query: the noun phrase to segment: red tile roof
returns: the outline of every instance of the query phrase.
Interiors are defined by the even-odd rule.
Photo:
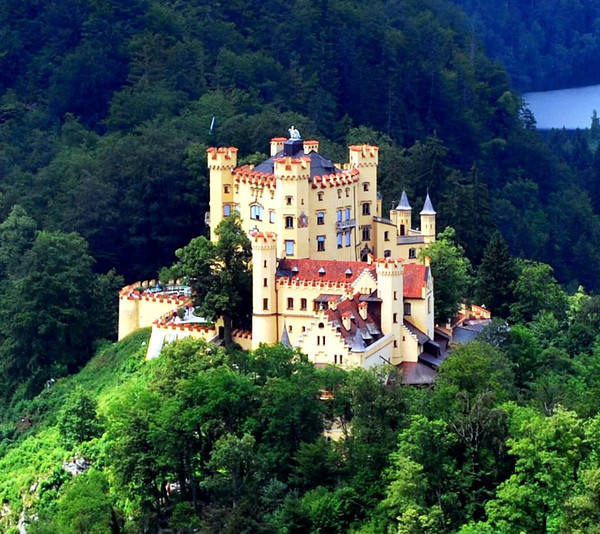
[[[422,298],[422,288],[426,286],[429,273],[429,269],[427,266],[419,264],[408,264],[404,266],[403,291],[404,298]]]
[[[291,259],[287,258],[280,261],[277,278],[287,278],[294,267],[298,267],[298,272],[291,274],[293,280],[310,281],[336,282],[345,283],[353,283],[360,275],[364,270],[368,270],[376,279],[376,268],[374,263],[370,265],[364,262],[305,259]],[[325,273],[320,275],[319,270],[324,267]],[[352,274],[346,275],[348,269],[352,270]]]

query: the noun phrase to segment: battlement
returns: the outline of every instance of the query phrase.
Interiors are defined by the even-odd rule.
[[[310,168],[311,160],[307,157],[295,158],[289,157],[282,157],[274,159],[274,173],[277,178],[284,179],[310,179]]]
[[[235,178],[234,177],[236,183],[248,183],[254,185],[261,185],[272,189],[276,188],[277,184],[274,174],[264,172],[254,171],[252,166],[246,165],[234,170]]]
[[[208,168],[212,170],[219,170],[234,169],[237,164],[237,155],[238,149],[235,147],[211,147],[207,149],[207,160]]]
[[[263,249],[261,250],[275,249],[277,244],[277,234],[270,232],[257,232],[252,235],[252,248],[255,249]]]
[[[353,145],[349,147],[349,162],[351,167],[361,167],[378,166],[378,155],[379,147],[365,144],[366,145]]]
[[[318,152],[319,148],[319,141],[317,140],[306,140],[308,141],[304,141],[303,145],[304,149],[304,153],[307,154],[311,152],[311,151]]]
[[[181,305],[188,303],[190,299],[184,295],[185,288],[179,284],[181,291],[171,291],[155,290],[156,282],[155,280],[137,282],[123,287],[119,292],[119,299],[124,300],[135,300],[166,303]]]
[[[358,181],[360,173],[357,168],[346,170],[341,173],[318,176],[313,176],[313,182],[311,186],[313,189],[318,188],[337,187],[354,183]]]

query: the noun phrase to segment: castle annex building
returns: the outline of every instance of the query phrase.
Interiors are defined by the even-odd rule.
[[[425,353],[436,356],[440,348],[434,341],[434,318],[433,281],[428,263],[419,259],[419,250],[435,240],[436,214],[428,195],[420,215],[420,230],[412,228],[412,209],[405,194],[385,219],[377,189],[378,147],[366,145],[350,146],[348,163],[336,165],[319,153],[319,141],[303,141],[292,127],[290,139],[274,138],[270,145],[271,157],[256,166],[237,166],[237,149],[233,147],[210,148],[207,152],[210,175],[210,213],[205,215],[214,241],[216,225],[225,217],[237,212],[252,242],[253,284],[252,332],[235,331],[232,338],[244,348],[251,349],[262,343],[281,342],[300,349],[317,365],[330,365],[371,367],[385,362],[400,366],[428,381],[434,372],[420,363],[420,356]],[[150,307],[156,308],[148,357],[156,357],[164,343],[180,337],[194,336],[218,340],[218,324],[208,328],[165,311],[172,298],[168,295],[149,294],[129,286],[121,291],[119,338],[144,325],[152,315]]]

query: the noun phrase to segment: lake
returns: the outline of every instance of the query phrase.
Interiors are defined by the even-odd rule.
[[[600,85],[550,91],[525,93],[523,97],[536,118],[538,129],[565,128],[569,129],[584,128],[590,128],[592,112],[595,108],[600,116]]]

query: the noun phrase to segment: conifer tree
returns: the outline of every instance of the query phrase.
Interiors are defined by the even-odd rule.
[[[509,313],[509,306],[513,299],[513,284],[516,278],[516,272],[514,262],[507,245],[500,232],[496,231],[493,235],[484,252],[483,258],[478,271],[476,287],[476,298],[479,304],[485,305],[496,316],[506,318]]]

